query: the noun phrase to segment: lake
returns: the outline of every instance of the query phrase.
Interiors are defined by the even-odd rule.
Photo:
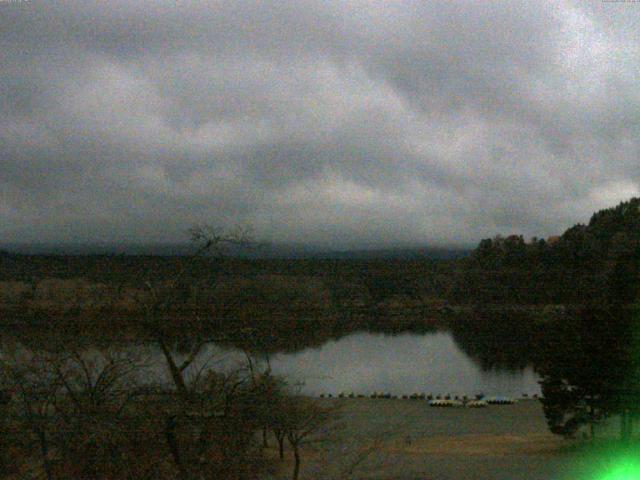
[[[466,395],[471,396],[476,394],[517,396],[539,394],[538,378],[531,366],[520,370],[485,370],[461,350],[449,332],[442,332],[422,334],[409,333],[394,335],[361,332],[348,335],[337,340],[328,341],[318,348],[311,348],[295,353],[283,353],[272,355],[269,360],[273,373],[284,376],[292,383],[297,383],[301,393],[316,396],[322,394],[345,392],[369,394],[375,391],[382,391],[397,395],[420,393],[439,395]],[[241,366],[245,358],[242,352],[211,345],[201,358],[213,358],[214,366],[226,370]]]

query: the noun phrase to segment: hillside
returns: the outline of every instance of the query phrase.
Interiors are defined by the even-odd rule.
[[[593,214],[587,225],[578,224],[568,229],[560,236],[547,239],[533,239],[527,243],[521,236],[498,237],[482,240],[471,256],[463,261],[462,273],[452,294],[452,300],[462,303],[561,304],[581,304],[591,301],[608,301],[615,296],[628,302],[638,298],[638,270],[640,255],[640,198],[634,198],[615,207],[602,210]]]

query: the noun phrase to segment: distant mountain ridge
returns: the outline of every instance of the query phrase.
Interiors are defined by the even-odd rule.
[[[279,259],[416,259],[424,258],[437,259],[453,259],[462,258],[471,254],[471,249],[455,247],[408,247],[369,249],[340,250],[301,245],[273,244],[262,244],[248,250],[233,249],[228,252],[229,256],[242,258]],[[114,243],[78,244],[12,243],[0,244],[0,250],[9,253],[35,255],[117,255],[140,256],[177,256],[188,255],[193,252],[193,245],[186,243],[148,244],[118,244]]]
[[[519,235],[482,240],[476,249],[450,246],[405,246],[378,248],[335,249],[301,244],[265,243],[249,250],[235,249],[228,252],[230,256],[243,258],[288,259],[417,259],[423,258],[438,259],[459,259],[471,256],[480,257],[493,251],[494,258],[506,249],[509,254],[504,260],[508,262],[511,257],[519,257],[519,251],[525,249],[530,253],[555,252],[554,259],[566,264],[576,257],[593,260],[594,256],[599,257],[614,244],[620,244],[631,241],[640,241],[640,198],[633,198],[614,207],[601,210],[593,214],[588,224],[578,224],[568,229],[561,235],[550,236],[547,240],[535,239],[529,244]],[[188,242],[178,243],[57,243],[0,243],[0,252],[37,255],[125,255],[176,256],[187,255],[193,252],[193,247]]]

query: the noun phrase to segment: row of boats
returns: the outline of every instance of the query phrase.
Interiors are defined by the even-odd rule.
[[[368,397],[374,399],[393,399],[428,400],[429,406],[438,407],[460,407],[479,408],[491,405],[507,405],[516,403],[517,399],[512,397],[500,396],[495,396],[487,397],[481,394],[477,395],[472,399],[465,396],[456,396],[452,397],[448,395],[442,397],[423,394],[416,394],[399,396],[381,392],[375,392]],[[364,394],[345,393],[343,392],[337,395],[337,398],[366,398]],[[320,398],[332,398],[333,394],[320,394]],[[525,393],[522,398],[530,398]],[[538,395],[533,395],[532,398],[538,398]]]
[[[429,401],[429,406],[434,407],[456,407],[479,408],[485,407],[489,405],[503,405],[514,404],[518,400],[508,397],[490,397],[486,399],[466,400],[445,400],[447,399],[433,400]]]

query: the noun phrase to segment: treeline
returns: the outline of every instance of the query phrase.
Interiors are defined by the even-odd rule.
[[[444,300],[453,285],[455,271],[458,266],[457,260],[412,259],[359,260],[341,259],[263,259],[209,258],[205,257],[189,263],[189,275],[194,283],[212,285],[217,282],[239,277],[251,279],[273,275],[296,277],[313,277],[322,282],[337,302],[378,302],[393,298],[430,299]],[[48,256],[5,253],[0,253],[0,281],[15,281],[34,283],[48,278],[67,279],[82,278],[91,283],[121,283],[134,285],[142,272],[154,280],[171,279],[184,263],[184,256],[126,256],[122,255]]]
[[[454,277],[450,272],[456,266],[453,261],[353,260],[251,260],[214,257],[130,257],[122,256],[52,257],[5,255],[0,258],[0,323],[6,327],[64,328],[78,335],[92,331],[138,337],[138,328],[145,315],[143,306],[151,294],[148,285],[171,294],[174,301],[156,322],[177,330],[229,332],[229,342],[241,346],[251,338],[270,351],[289,351],[303,349],[360,330],[388,332],[433,329],[442,321],[442,313],[446,307],[445,293]],[[253,331],[254,335],[236,334],[239,328]]]
[[[576,225],[557,237],[551,237],[547,240],[533,238],[528,242],[521,236],[515,235],[482,240],[471,256],[461,261],[461,270],[450,297],[451,301],[458,303],[532,305],[569,304],[580,305],[596,299],[605,299],[612,285],[610,279],[623,276],[627,282],[638,276],[637,262],[640,257],[640,198],[634,198],[615,207],[596,212],[587,225]]]
[[[621,420],[620,434],[623,440],[631,439],[633,424],[639,413],[637,407],[640,397],[640,310],[636,307],[613,301],[600,304],[592,303],[565,314],[560,321],[551,323],[540,336],[534,358],[536,369],[541,377],[542,404],[551,432],[571,438],[581,431],[592,439],[596,437],[597,426],[616,414]]]
[[[540,340],[535,363],[541,378],[544,410],[551,432],[567,436],[575,436],[584,425],[589,427],[588,437],[595,438],[597,425],[614,415],[620,416],[620,437],[626,441],[632,437],[633,424],[638,415],[637,405],[640,400],[640,363],[637,355],[640,349],[640,200],[635,199],[613,208],[596,213],[587,226],[578,226],[568,230],[552,248],[558,248],[563,255],[555,260],[561,264],[574,266],[581,274],[581,282],[576,282],[574,294],[567,298],[577,304],[557,321],[549,324]]]
[[[497,304],[532,305],[582,304],[586,298],[603,297],[610,276],[619,272],[625,259],[638,256],[640,241],[640,199],[636,198],[594,214],[587,225],[576,225],[557,237],[525,240],[521,234],[482,240],[470,256],[457,259],[439,260],[427,258],[413,259],[275,259],[201,258],[196,262],[189,262],[189,276],[194,284],[209,285],[234,278],[257,279],[271,276],[310,277],[318,280],[329,291],[332,301],[338,305],[375,305],[392,302],[409,304],[413,302],[459,305]],[[184,262],[182,256],[136,256],[114,255],[60,256],[22,255],[0,252],[0,281],[19,281],[31,283],[50,277],[61,279],[83,278],[90,282],[135,284],[141,271],[154,280],[170,279]]]

